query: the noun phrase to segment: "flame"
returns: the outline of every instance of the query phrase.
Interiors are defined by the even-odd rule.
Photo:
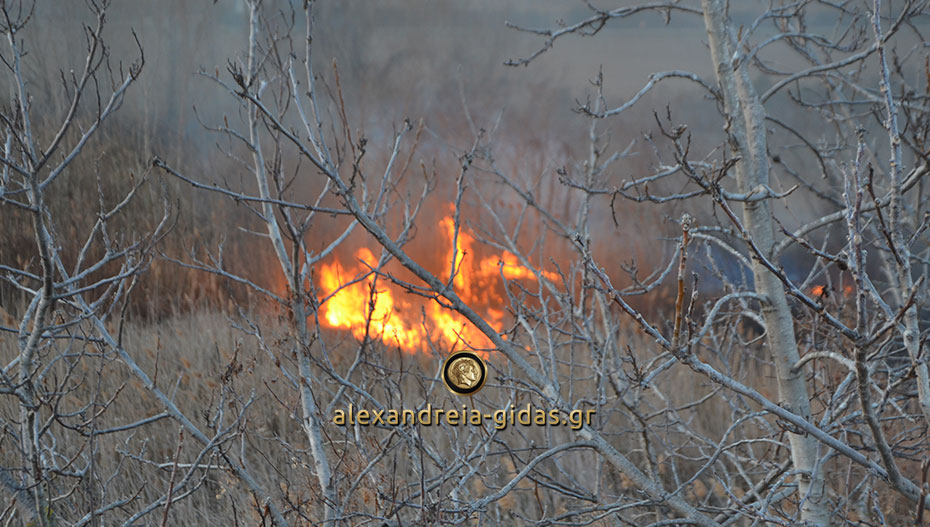
[[[828,296],[828,290],[822,285],[816,285],[811,288],[811,294],[815,296]],[[843,297],[849,297],[853,295],[855,291],[853,285],[845,285],[842,290]]]
[[[386,342],[395,343],[399,346],[405,348],[416,345],[420,340],[418,330],[406,323],[402,318],[394,316],[396,312],[408,307],[405,303],[396,302],[391,290],[384,288],[384,282],[376,283],[374,274],[361,281],[353,281],[354,277],[377,265],[377,261],[369,249],[361,248],[355,253],[359,263],[354,270],[350,271],[344,268],[338,261],[322,266],[320,285],[324,292],[324,298],[328,297],[321,310],[322,321],[327,327],[351,330],[355,337],[361,339],[367,334],[377,336]]]
[[[319,283],[321,291],[320,323],[325,327],[350,331],[357,340],[368,337],[410,353],[425,352],[430,341],[453,348],[492,349],[492,344],[484,334],[461,315],[433,300],[403,292],[385,276],[371,272],[379,264],[370,249],[362,248],[355,252],[355,263],[349,266],[337,261],[320,266]],[[502,278],[508,280],[537,280],[537,273],[521,264],[516,255],[506,251],[480,259],[475,257],[477,240],[462,228],[456,233],[453,217],[446,216],[439,223],[439,230],[447,249],[443,259],[443,273],[438,277],[446,281],[452,275],[452,288],[468,305],[477,310],[495,331],[500,332],[504,325],[506,299]],[[553,281],[560,277],[555,273],[540,271],[541,275]]]

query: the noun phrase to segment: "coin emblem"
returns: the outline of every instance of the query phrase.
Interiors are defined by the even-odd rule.
[[[480,390],[483,386],[487,371],[484,361],[475,353],[468,351],[460,351],[447,358],[443,367],[443,380],[450,391],[460,395],[472,395]]]

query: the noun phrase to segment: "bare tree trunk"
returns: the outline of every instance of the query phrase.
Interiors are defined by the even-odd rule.
[[[906,308],[903,319],[904,327],[900,332],[917,376],[918,401],[927,424],[930,425],[930,370],[926,361],[920,359],[920,335],[918,310],[916,303],[906,307],[907,298],[915,286],[911,270],[911,243],[906,240],[903,214],[904,186],[902,141],[899,129],[897,110],[894,102],[882,31],[880,14],[881,4],[880,0],[873,0],[872,25],[879,56],[881,94],[887,116],[884,125],[888,132],[890,148],[889,172],[891,176],[891,200],[890,205],[891,227],[891,247],[899,286],[892,289],[899,307]]]
[[[310,448],[314,463],[317,479],[321,487],[324,505],[324,526],[334,525],[336,513],[335,506],[337,500],[332,475],[323,443],[323,436],[321,423],[323,419],[312,390],[313,374],[309,357],[310,336],[307,326],[307,315],[303,308],[302,296],[294,294],[294,314],[299,333],[298,368],[301,382],[300,389],[303,418],[303,426],[310,441]]]
[[[54,268],[52,262],[52,248],[45,222],[45,204],[37,164],[37,151],[33,135],[27,94],[21,66],[23,51],[22,43],[16,40],[16,31],[8,21],[7,37],[12,54],[12,71],[14,76],[22,130],[21,142],[23,146],[25,166],[28,170],[29,194],[29,203],[32,207],[32,216],[37,248],[42,270],[40,289],[36,292],[35,308],[31,315],[32,329],[28,339],[21,339],[19,387],[16,391],[20,398],[21,430],[21,443],[24,459],[32,465],[26,470],[26,485],[34,501],[33,524],[45,526],[50,523],[50,506],[43,494],[43,470],[40,450],[38,409],[39,404],[34,385],[34,375],[37,368],[36,357],[53,303]],[[20,328],[21,335],[30,328],[28,312]]]
[[[31,465],[27,471],[26,488],[30,489],[31,496],[34,507],[32,520],[36,525],[47,526],[50,516],[43,489],[42,465],[38,429],[39,425],[38,404],[33,383],[36,366],[36,356],[52,305],[53,285],[53,272],[50,243],[43,219],[44,205],[38,185],[38,176],[33,173],[32,198],[31,203],[35,208],[33,225],[35,229],[37,246],[43,269],[42,285],[38,293],[37,305],[32,316],[32,330],[20,354],[20,372],[19,381],[21,388],[19,392],[21,400],[21,443],[24,457]]]
[[[324,504],[324,525],[331,526],[335,516],[336,493],[333,484],[333,480],[323,442],[320,412],[312,391],[313,375],[309,358],[310,337],[307,328],[307,314],[304,308],[304,296],[300,293],[302,281],[294,271],[299,266],[299,262],[290,260],[272,203],[268,201],[271,197],[261,144],[260,119],[256,105],[248,105],[249,139],[252,145],[253,168],[260,196],[264,201],[262,208],[263,219],[282,271],[288,280],[291,293],[289,301],[298,335],[299,349],[298,367],[300,376],[300,391],[303,427],[308,439],[311,453]],[[258,46],[261,0],[246,0],[249,8],[249,42],[246,86],[251,86],[258,77]]]
[[[768,184],[769,174],[763,107],[744,67],[733,65],[734,39],[727,25],[726,2],[722,0],[702,0],[704,19],[717,79],[724,99],[730,145],[742,159],[735,165],[739,192],[747,193]],[[780,404],[807,420],[811,419],[809,396],[803,374],[792,368],[799,358],[792,317],[784,289],[778,277],[768,270],[757,258],[752,258],[755,291],[768,299],[763,308],[767,341],[776,369]],[[818,444],[811,436],[788,433],[794,467],[799,474],[798,485],[802,520],[814,525],[827,525],[829,518],[824,493],[823,473],[817,468]],[[774,247],[773,215],[768,200],[744,202],[743,217],[745,227],[759,249],[768,258]]]

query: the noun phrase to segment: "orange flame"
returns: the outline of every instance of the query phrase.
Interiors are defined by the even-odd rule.
[[[829,292],[823,285],[815,285],[810,289],[811,294],[815,296],[827,296]],[[853,295],[855,291],[853,285],[845,285],[842,290],[843,296],[848,297]]]
[[[369,272],[377,266],[377,260],[369,249],[363,248],[355,252],[357,263],[350,267],[337,261],[321,266],[319,283],[323,294],[319,321],[325,327],[348,330],[359,340],[367,336],[410,353],[425,352],[430,340],[452,348],[461,347],[489,349],[493,346],[485,335],[458,313],[439,304],[410,294],[395,294],[390,280]],[[537,275],[530,269],[522,265],[514,254],[504,251],[500,254],[480,259],[474,258],[476,239],[461,228],[456,237],[454,221],[450,216],[439,221],[440,233],[448,247],[441,279],[447,279],[452,273],[454,239],[456,268],[452,282],[453,289],[467,304],[476,309],[498,333],[503,327],[505,298],[501,277],[510,280],[536,280]],[[542,271],[542,275],[551,280],[558,280],[558,274]]]

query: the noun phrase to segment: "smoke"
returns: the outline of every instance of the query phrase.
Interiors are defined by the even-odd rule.
[[[461,156],[481,134],[500,170],[529,191],[539,203],[570,223],[577,213],[582,194],[561,184],[559,173],[578,174],[587,155],[588,119],[573,110],[595,95],[590,80],[602,72],[607,106],[625,103],[657,71],[684,69],[712,78],[710,56],[701,42],[705,33],[699,17],[674,14],[667,20],[657,12],[610,24],[593,39],[569,35],[526,67],[507,67],[505,61],[531,56],[545,44],[542,36],[504,27],[505,23],[528,28],[554,27],[558,20],[576,21],[592,15],[584,5],[569,6],[555,0],[531,0],[456,2],[449,0],[348,1],[315,3],[314,67],[323,87],[331,93],[338,68],[351,130],[369,140],[368,168],[374,169],[385,160],[394,131],[407,119],[425,126],[406,181],[412,194],[424,184],[420,162],[436,190],[421,214],[422,222],[442,218],[454,196]],[[229,81],[228,64],[243,60],[248,37],[247,14],[242,1],[116,0],[108,11],[106,36],[111,74],[117,79],[138,56],[137,37],[146,58],[142,77],[127,95],[122,108],[98,138],[99,157],[115,148],[135,158],[130,164],[140,168],[155,154],[198,181],[228,183],[248,191],[253,183],[240,165],[222,154],[229,141],[204,127],[221,123],[239,126],[244,120],[237,99],[206,76]],[[653,111],[664,117],[667,107],[676,123],[689,123],[695,156],[712,155],[722,142],[720,111],[694,84],[665,83],[629,111],[598,124],[606,149],[612,152],[634,145],[629,154],[616,162],[598,183],[606,189],[640,177],[671,161],[667,154],[648,145],[649,135],[657,133]],[[34,20],[20,37],[29,53],[27,73],[35,111],[51,123],[67,112],[68,95],[60,80],[83,67],[85,32],[81,25],[94,23],[83,2],[39,2]],[[676,234],[677,205],[643,206],[598,199],[592,202],[591,229],[596,236],[595,257],[612,262],[638,261],[644,270],[665,258],[655,241]],[[517,218],[524,200],[487,173],[469,173],[471,190],[463,202],[469,226],[479,235],[501,234],[495,226],[485,222],[479,193],[509,219]],[[292,27],[293,46],[303,46],[303,1],[267,0],[264,4],[265,24],[279,32]],[[192,226],[230,221],[229,202],[213,199],[198,203],[182,202],[182,215]],[[293,188],[299,198],[318,192],[323,183],[306,165],[298,166],[296,151],[285,153],[285,171],[301,175]],[[428,229],[418,229],[413,251],[429,259]],[[210,241],[208,233],[185,227],[177,233],[183,246],[196,237]],[[345,218],[322,219],[322,232],[341,233]],[[814,162],[796,149],[784,159],[802,167]],[[347,257],[367,242],[359,232],[346,246]],[[658,183],[650,191],[681,191],[680,181],[668,190]],[[787,221],[802,221],[806,214],[790,214]],[[331,241],[322,236],[316,239],[321,248]],[[814,209],[806,201],[795,208]],[[710,211],[688,210],[699,217]],[[112,168],[125,175],[126,165]],[[186,200],[191,193],[175,189]],[[214,238],[228,229],[218,226]],[[301,58],[303,49],[291,50]]]

